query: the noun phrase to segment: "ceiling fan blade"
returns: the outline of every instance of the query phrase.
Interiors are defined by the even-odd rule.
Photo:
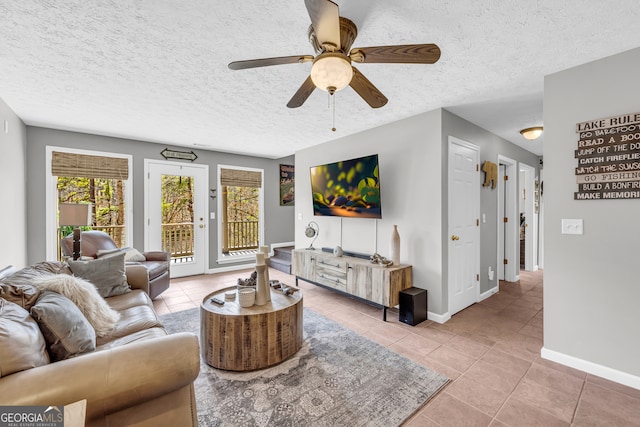
[[[352,61],[362,63],[397,63],[420,64],[433,64],[439,60],[441,52],[438,46],[434,44],[412,44],[410,45],[380,46],[376,47],[357,48],[351,49],[350,56]]]
[[[316,87],[312,80],[310,76],[309,76],[287,104],[287,107],[292,108],[296,108],[302,106]]]
[[[329,44],[334,45],[337,50],[341,48],[340,26],[339,19],[339,9],[337,4],[329,0],[305,0],[305,4],[307,9],[317,38],[320,44]]]
[[[389,101],[367,78],[354,67],[353,67],[353,76],[350,85],[372,108],[379,108],[385,105]]]
[[[309,62],[313,61],[314,57],[309,55],[299,55],[297,56],[277,57],[238,61],[229,63],[228,67],[233,70],[237,70],[261,67],[286,64]]]

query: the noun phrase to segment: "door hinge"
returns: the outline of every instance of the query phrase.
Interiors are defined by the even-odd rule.
[[[480,223],[478,218],[477,220],[476,218],[476,226],[479,226],[479,222]]]
[[[508,263],[508,259],[504,259],[503,262],[504,265],[507,265]]]
[[[148,174],[147,178],[150,179],[150,172],[148,172],[148,173],[147,176]]]
[[[504,180],[507,181],[508,181],[509,177],[508,175],[504,175]]]
[[[504,223],[507,223],[508,221],[508,217],[504,217],[503,220]]]
[[[479,164],[476,164],[476,171],[479,171]]]
[[[476,274],[476,280],[479,281],[480,281],[480,275],[478,274]]]
[[[148,225],[150,225],[150,218],[147,219]]]

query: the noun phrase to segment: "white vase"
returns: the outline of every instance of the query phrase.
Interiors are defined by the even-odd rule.
[[[257,274],[256,283],[256,288],[255,305],[265,305],[268,301],[267,297],[270,293],[269,284],[265,282],[265,274],[266,264],[257,264],[256,267]]]
[[[394,265],[400,265],[400,237],[397,229],[397,225],[393,225],[393,229],[391,234],[389,247],[390,257]]]
[[[266,302],[271,302],[270,281],[269,269],[270,263],[270,256],[269,258],[268,253],[269,252],[265,253],[265,267],[263,275],[264,275],[264,281],[266,290],[265,291]]]

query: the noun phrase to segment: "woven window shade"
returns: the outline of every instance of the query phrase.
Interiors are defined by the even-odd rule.
[[[221,185],[226,186],[261,188],[262,184],[261,172],[242,170],[221,168],[220,173],[220,179]]]
[[[74,177],[116,179],[124,180],[128,179],[128,160],[125,158],[119,158],[78,154],[74,153],[56,152],[52,152],[52,176]]]

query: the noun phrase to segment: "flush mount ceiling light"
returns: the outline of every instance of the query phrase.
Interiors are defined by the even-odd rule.
[[[353,77],[353,69],[349,57],[339,52],[326,52],[317,56],[313,62],[310,75],[312,80],[316,87],[331,94],[344,88],[350,83]]]
[[[527,128],[520,131],[521,135],[526,139],[529,140],[533,140],[537,139],[541,135],[543,131],[543,127],[541,126],[537,126],[535,127]]]

